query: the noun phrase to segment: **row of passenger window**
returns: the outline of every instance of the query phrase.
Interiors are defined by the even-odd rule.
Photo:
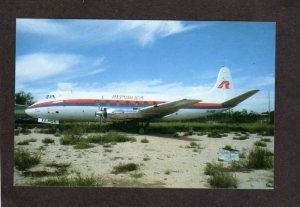
[[[130,103],[130,101],[126,101],[124,104],[124,102],[120,103],[119,101],[114,101],[114,103],[112,103],[109,101],[105,101],[105,103],[97,101],[97,105],[103,105],[107,106],[114,105],[118,106],[121,105],[132,105],[130,106],[135,105],[135,106],[144,105],[155,105],[158,103],[156,102],[146,102],[146,101],[142,103],[140,102]]]

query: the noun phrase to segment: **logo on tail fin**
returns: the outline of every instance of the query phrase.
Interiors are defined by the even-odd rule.
[[[222,83],[217,87],[219,88],[223,88],[224,85],[225,87],[225,89],[229,89],[230,82],[228,81],[224,81],[226,80],[222,81]]]

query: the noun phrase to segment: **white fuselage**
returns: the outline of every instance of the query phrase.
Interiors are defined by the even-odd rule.
[[[39,101],[26,109],[26,113],[32,117],[52,120],[73,121],[93,121],[97,120],[96,113],[100,111],[100,109],[106,108],[109,113],[109,115],[106,120],[109,121],[115,121],[138,120],[142,118],[138,112],[139,109],[153,105],[168,102],[166,101],[157,101],[157,99],[146,99],[142,96],[128,96],[108,95],[109,98],[104,98],[104,96],[94,96],[87,99],[87,95],[83,96],[74,96],[48,95],[47,99]],[[158,118],[159,120],[168,121],[172,121],[196,119],[208,115],[222,112],[228,109],[223,107],[222,104],[216,103],[206,103],[200,102],[178,110],[177,112]]]

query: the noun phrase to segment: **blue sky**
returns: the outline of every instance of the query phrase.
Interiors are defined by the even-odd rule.
[[[260,89],[260,92],[236,108],[237,110],[245,108],[259,112],[268,110],[268,91],[271,96],[271,109],[274,109],[275,61],[275,22],[236,22],[192,21],[142,21],[120,20],[76,20],[54,19],[17,19],[16,38],[16,91],[24,90],[33,94],[36,99],[41,99],[49,92],[54,90],[93,91],[122,91],[130,93],[164,93],[169,95],[173,93],[182,94],[193,93],[196,98],[201,98],[201,94],[213,86],[220,67],[225,66],[230,68],[237,95],[250,89]]]

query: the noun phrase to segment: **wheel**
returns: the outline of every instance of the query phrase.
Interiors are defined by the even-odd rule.
[[[145,132],[145,130],[142,126],[140,129],[139,127],[138,133],[140,134],[144,134]]]

